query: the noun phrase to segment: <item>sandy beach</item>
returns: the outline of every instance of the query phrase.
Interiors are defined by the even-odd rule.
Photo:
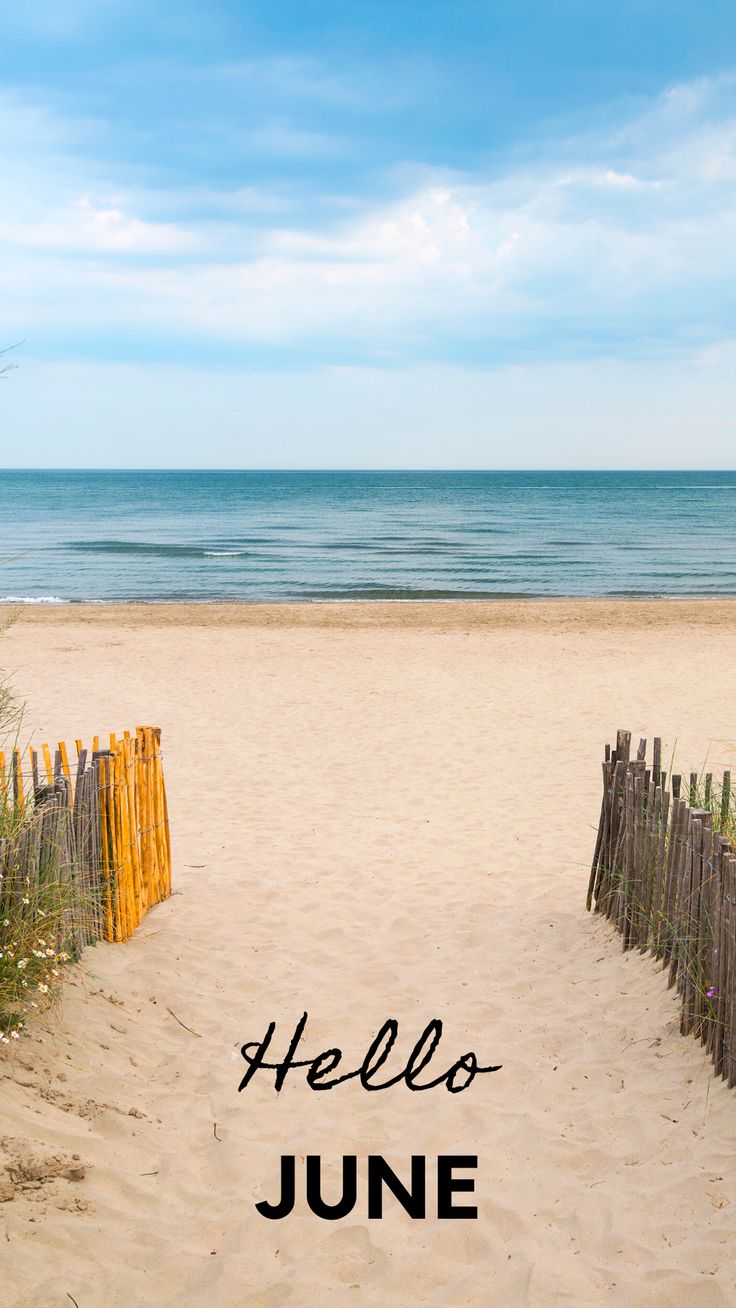
[[[679,1036],[677,1001],[650,959],[622,953],[615,933],[583,910],[599,804],[601,752],[619,725],[676,749],[679,769],[734,763],[736,729],[728,710],[736,632],[736,600],[417,604],[83,606],[25,609],[0,639],[0,664],[26,705],[26,739],[70,740],[146,722],[161,726],[171,815],[175,895],[149,915],[129,945],[97,945],[71,972],[61,1005],[1,1059],[0,1162],[37,1162],[38,1181],[0,1205],[3,1308],[201,1308],[342,1308],[347,1305],[524,1308],[719,1308],[734,1303],[736,1097],[713,1078],[703,1047]],[[389,1201],[382,1221],[368,1221],[364,1201],[343,1222],[321,1222],[301,1204],[284,1222],[265,1222],[253,1205],[275,1195],[280,1155],[320,1154],[335,1175],[342,1155],[373,1152],[407,1176],[411,1154],[477,1154],[477,1221],[436,1221],[414,1221]],[[339,1044],[353,1068],[386,1017],[397,1017],[406,1054],[430,1017],[443,1019],[442,1067],[469,1049],[503,1069],[459,1094],[410,1094],[404,1085],[370,1095],[354,1082],[317,1095],[294,1073],[278,1097],[264,1074],[239,1095],[242,1042],[259,1039],[273,1019],[283,1042],[306,1009],[308,1053]],[[54,1176],[56,1158],[85,1169],[80,1182]]]

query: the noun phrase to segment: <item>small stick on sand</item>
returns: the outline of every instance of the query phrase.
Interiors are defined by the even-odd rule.
[[[171,1009],[167,1007],[167,1011],[177,1022],[181,1027],[197,1038],[202,1038],[200,1034],[195,1031],[180,1020],[177,1016]]]

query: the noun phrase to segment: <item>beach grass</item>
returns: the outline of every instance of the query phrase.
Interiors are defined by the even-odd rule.
[[[57,994],[64,964],[71,956],[65,947],[73,890],[71,879],[60,874],[59,860],[50,850],[32,882],[23,865],[24,835],[32,835],[31,828],[39,819],[32,800],[17,800],[4,778],[0,799],[0,1043],[7,1044],[18,1037],[30,1011],[48,1007]],[[23,712],[6,681],[0,685],[0,745],[10,754],[18,745]]]

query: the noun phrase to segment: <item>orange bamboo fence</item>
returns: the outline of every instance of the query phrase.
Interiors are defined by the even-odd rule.
[[[171,894],[171,863],[168,815],[159,728],[137,727],[135,734],[125,731],[121,739],[111,734],[108,748],[101,748],[96,736],[90,751],[77,739],[74,765],[62,740],[52,754],[47,744],[23,757],[18,750],[0,754],[0,803],[19,815],[12,836],[0,841],[0,899],[17,891],[21,883],[31,886],[53,876],[74,882],[69,927],[75,953],[94,940],[124,941],[129,939],[149,909]]]

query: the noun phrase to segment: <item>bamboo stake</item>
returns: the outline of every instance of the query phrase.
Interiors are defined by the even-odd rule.
[[[109,786],[110,760],[108,755],[100,755],[98,759],[99,777],[99,785],[98,789],[101,824],[101,839],[103,866],[104,888],[105,936],[108,941],[115,941],[115,920],[113,898],[113,847],[111,835],[109,796]]]

